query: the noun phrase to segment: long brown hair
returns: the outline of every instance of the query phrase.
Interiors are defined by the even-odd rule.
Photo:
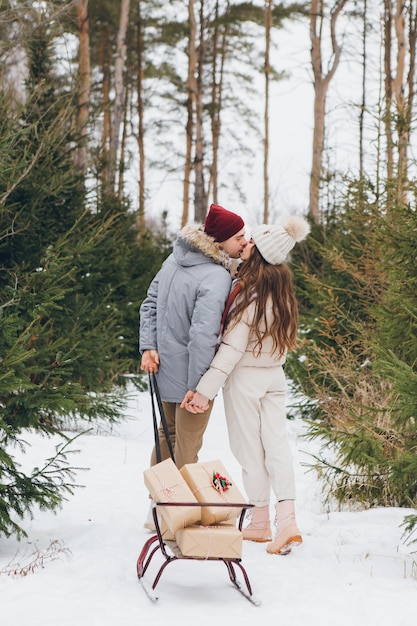
[[[282,356],[286,350],[290,351],[295,348],[298,328],[298,305],[294,293],[291,271],[287,264],[271,265],[265,261],[254,245],[249,259],[243,262],[240,267],[238,273],[241,289],[235,301],[235,306],[231,309],[227,322],[228,327],[234,326],[242,317],[244,311],[251,302],[255,302],[255,314],[251,330],[256,335],[257,342],[254,348],[254,353],[259,355],[262,347],[262,341],[266,336],[271,336],[273,341],[273,351]],[[272,302],[273,318],[272,325],[268,326],[266,313],[268,300]]]

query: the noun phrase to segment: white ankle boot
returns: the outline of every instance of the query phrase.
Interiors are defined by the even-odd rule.
[[[269,506],[262,507],[255,507],[250,510],[250,514],[251,520],[248,526],[242,529],[243,537],[244,540],[249,540],[257,542],[264,542],[271,541],[272,535],[270,525]]]
[[[284,500],[276,503],[276,514],[275,523],[277,527],[277,532],[274,541],[267,546],[267,552],[273,554],[279,554],[284,555],[291,552],[291,547],[302,543],[302,538],[300,532],[297,527],[295,519],[295,515],[294,500]]]

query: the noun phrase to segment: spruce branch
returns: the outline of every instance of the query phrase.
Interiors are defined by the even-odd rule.
[[[82,486],[75,482],[75,472],[86,469],[69,464],[68,455],[80,452],[69,448],[77,438],[89,431],[83,431],[70,438],[60,433],[65,438],[65,442],[55,447],[55,454],[46,460],[42,467],[35,467],[31,474],[27,475],[19,470],[11,458],[7,459],[3,454],[0,460],[0,476],[10,476],[10,481],[6,482],[4,478],[0,486],[0,531],[9,536],[12,532],[19,537],[26,536],[24,529],[11,518],[10,512],[14,512],[22,520],[27,513],[32,519],[35,504],[41,509],[54,510],[60,506],[68,494],[72,495],[76,489]]]

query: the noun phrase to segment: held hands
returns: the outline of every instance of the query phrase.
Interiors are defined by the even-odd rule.
[[[208,398],[199,393],[188,390],[180,406],[183,408],[194,414],[204,413],[209,407],[209,402]]]
[[[159,355],[157,350],[145,350],[142,355],[141,364],[141,370],[147,373],[157,373],[159,366]]]

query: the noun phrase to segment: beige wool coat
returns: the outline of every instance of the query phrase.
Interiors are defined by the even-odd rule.
[[[254,348],[257,342],[255,334],[251,332],[250,328],[255,312],[255,301],[253,301],[244,312],[241,319],[236,325],[225,331],[220,346],[207,371],[200,380],[196,388],[198,392],[209,399],[213,399],[224,385],[228,377],[237,365],[241,367],[276,367],[285,363],[286,353],[280,357],[273,349],[273,342],[271,336],[264,337],[259,355]],[[268,302],[266,309],[266,318],[269,326],[272,321],[272,303]]]

